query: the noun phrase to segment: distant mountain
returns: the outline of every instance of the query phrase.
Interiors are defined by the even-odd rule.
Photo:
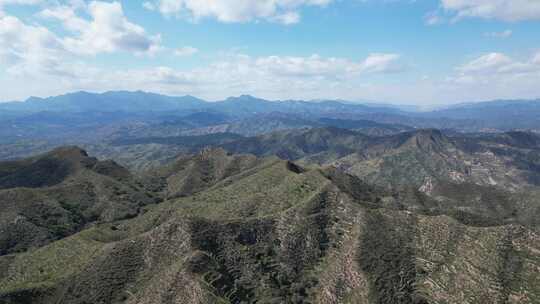
[[[80,92],[42,99],[33,97],[23,102],[0,103],[0,143],[7,144],[23,140],[44,140],[56,142],[60,144],[82,144],[102,142],[111,138],[138,137],[159,137],[193,135],[201,135],[219,132],[227,132],[245,135],[256,135],[271,131],[291,128],[319,126],[316,120],[327,115],[338,116],[342,113],[357,114],[366,114],[381,111],[394,113],[396,110],[385,108],[374,108],[362,105],[347,104],[334,101],[309,102],[301,101],[269,101],[246,95],[238,97],[232,97],[220,102],[206,102],[191,96],[173,97],[143,92],[112,91],[100,94]]]
[[[40,112],[44,111],[53,112],[87,112],[91,111],[102,112],[158,112],[202,108],[206,104],[204,101],[191,96],[173,97],[139,91],[135,92],[121,91],[113,91],[99,94],[84,92],[77,92],[53,97],[43,98],[32,97],[23,102],[0,103],[0,110],[8,110],[16,112]]]
[[[406,131],[410,131],[415,128],[409,126],[397,124],[391,124],[381,123],[369,120],[351,120],[341,119],[325,118],[321,118],[317,121],[325,126],[328,126],[346,129],[354,130],[358,131],[367,135],[380,136],[389,135],[398,133]]]
[[[474,120],[477,124],[477,128],[489,128],[505,130],[516,129],[533,129],[540,130],[540,99],[538,100],[516,100],[502,101],[504,100],[464,104],[456,105],[445,109],[424,113],[420,116],[431,118],[438,117],[442,117],[450,119],[469,120]]]
[[[17,113],[46,111],[53,112],[85,112],[89,111],[106,112],[158,112],[191,110],[192,111],[211,110],[236,116],[243,116],[261,113],[276,112],[291,112],[306,111],[310,113],[319,113],[349,111],[357,112],[398,111],[385,107],[373,107],[357,104],[342,103],[335,101],[310,102],[302,101],[269,101],[247,95],[236,97],[231,97],[225,100],[217,102],[209,102],[190,96],[174,97],[144,92],[113,91],[100,94],[84,92],[77,92],[53,97],[43,98],[32,97],[23,102],[0,103],[0,110],[9,111]]]
[[[223,116],[210,112],[197,112],[197,113],[164,122],[165,123],[148,124],[133,128],[128,127],[120,130],[111,136],[118,138],[127,137],[140,138],[149,137],[194,136],[204,135],[218,133],[230,133],[239,134],[245,136],[255,136],[276,131],[331,126],[346,129],[356,130],[369,135],[379,136],[399,133],[405,131],[414,129],[404,125],[379,123],[367,120],[354,120],[312,117],[308,115],[297,115],[290,113],[275,112],[260,114],[255,114],[246,118],[234,119],[229,116]]]
[[[297,160],[306,157],[313,157],[320,153],[324,154],[324,158],[338,158],[362,149],[369,142],[370,138],[360,133],[348,130],[331,127],[319,128],[280,131],[235,141],[221,145],[225,149],[233,153],[248,153],[260,156],[268,156],[275,155],[284,159]]]
[[[152,144],[158,144],[175,145],[183,147],[187,151],[195,151],[210,145],[218,145],[242,139],[243,137],[237,134],[229,133],[214,133],[210,134],[197,136],[184,136],[162,137],[127,138],[117,139],[111,142],[112,145],[129,145]]]
[[[352,129],[351,123],[358,125],[357,129],[371,135],[387,135],[414,128],[427,128],[448,129],[464,132],[490,131],[497,132],[519,129],[540,130],[540,101],[499,101],[459,105],[445,109],[429,112],[405,111],[401,108],[377,104],[361,104],[335,100],[303,101],[296,100],[270,101],[247,95],[232,97],[216,102],[208,102],[191,96],[175,97],[143,92],[114,91],[100,94],[81,92],[46,98],[30,98],[24,102],[0,103],[0,142],[10,143],[23,139],[38,139],[56,140],[62,143],[82,144],[91,141],[101,141],[112,136],[143,137],[198,135],[220,132],[228,132],[251,136],[273,131],[303,127],[333,126]],[[372,126],[360,125],[361,121],[371,121]],[[386,124],[378,127],[372,123]]]
[[[503,128],[523,128],[538,125],[537,115],[540,111],[540,100],[495,101],[461,104],[434,111],[418,113],[399,106],[373,103],[366,104],[332,100],[304,101],[293,100],[279,101],[270,101],[247,95],[232,97],[216,102],[207,102],[192,96],[174,97],[138,91],[134,92],[124,91],[112,91],[100,94],[84,92],[78,92],[53,97],[43,98],[32,97],[23,102],[16,102],[0,103],[0,112],[6,118],[16,114],[42,112],[122,112],[133,113],[178,111],[189,114],[184,111],[199,112],[211,111],[241,117],[273,112],[292,113],[297,115],[328,116],[337,114],[360,115],[378,114],[399,115],[413,119],[427,119],[427,121],[418,121],[424,128],[428,122],[434,123],[433,118],[444,118],[462,121],[473,120],[484,123],[488,126]],[[521,118],[517,122],[514,118]],[[412,123],[403,123],[408,126]],[[500,120],[506,118],[504,122]]]

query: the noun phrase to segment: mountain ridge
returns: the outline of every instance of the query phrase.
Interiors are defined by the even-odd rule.
[[[137,216],[89,225],[71,235],[40,245],[36,249],[0,256],[0,270],[7,275],[0,277],[0,303],[148,303],[278,303],[447,303],[482,302],[535,303],[540,300],[538,271],[540,236],[533,226],[497,220],[488,221],[470,214],[467,209],[437,209],[445,205],[420,193],[410,196],[378,189],[335,167],[304,167],[289,161],[271,158],[253,162],[255,156],[248,156],[247,166],[232,165],[245,156],[231,155],[220,149],[206,149],[164,168],[164,177],[169,178],[171,173],[194,181],[210,175],[209,182],[182,196],[173,196],[158,204],[149,205]],[[427,130],[428,139],[438,133]]]

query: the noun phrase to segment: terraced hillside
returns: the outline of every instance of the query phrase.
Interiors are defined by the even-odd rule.
[[[229,155],[223,150],[206,150],[190,158],[182,158],[170,166],[150,173],[144,183],[157,183],[156,192],[168,198],[164,202],[143,207],[139,216],[89,226],[79,232],[38,248],[0,257],[0,303],[540,303],[540,237],[537,226],[495,216],[491,222],[480,219],[463,207],[442,208],[437,200],[421,192],[410,193],[387,190],[367,184],[360,179],[333,166],[305,167],[273,157],[262,158],[246,155]]]

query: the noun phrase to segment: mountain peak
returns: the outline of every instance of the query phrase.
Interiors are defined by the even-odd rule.
[[[0,189],[20,187],[32,188],[56,185],[64,181],[70,175],[76,172],[81,168],[90,167],[97,163],[97,159],[88,157],[87,153],[83,150],[77,147],[64,147],[58,148],[50,152],[32,158],[5,162],[0,162]]]
[[[67,164],[74,169],[84,167],[89,168],[97,163],[97,159],[89,156],[87,152],[83,149],[77,146],[65,146],[63,147],[59,147],[41,156],[38,156],[38,159],[54,158],[63,163]]]
[[[51,152],[47,153],[48,155],[55,156],[64,157],[68,156],[73,157],[88,157],[88,153],[83,149],[77,146],[62,146],[64,147],[59,147],[52,150]]]
[[[230,97],[226,99],[226,101],[233,102],[256,102],[267,101],[265,100],[260,98],[254,97],[256,96],[248,95],[244,94],[237,97]]]
[[[404,146],[413,146],[422,150],[427,151],[439,151],[441,150],[450,143],[450,139],[445,136],[440,130],[434,129],[423,129],[409,133],[409,138],[404,144]]]
[[[216,147],[209,147],[202,149],[199,153],[199,158],[203,160],[226,157],[227,155],[227,151],[222,148]]]
[[[35,96],[31,96],[24,101],[24,102],[28,103],[37,102],[43,101],[44,99],[40,97]]]
[[[240,95],[239,98],[242,99],[259,99],[251,95],[247,94],[242,94],[244,95]]]

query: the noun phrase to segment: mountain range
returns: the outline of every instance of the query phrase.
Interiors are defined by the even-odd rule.
[[[190,96],[173,97],[141,92],[110,92],[99,94],[81,92],[55,97],[0,104],[0,304],[105,303],[149,304],[166,303],[256,303],[383,304],[540,303],[540,140],[537,101],[499,101],[462,105],[426,112],[407,112],[405,108],[340,101],[268,101],[247,95],[210,103]]]
[[[38,129],[45,127],[54,131],[50,136],[63,137],[70,136],[68,129],[72,129],[77,124],[79,131],[84,131],[83,126],[93,127],[107,125],[110,129],[122,126],[152,125],[165,122],[172,123],[180,119],[185,120],[191,115],[198,114],[201,121],[196,122],[200,127],[226,124],[228,122],[240,123],[244,120],[259,116],[280,114],[285,121],[290,114],[293,120],[302,119],[310,121],[322,118],[331,118],[375,121],[381,123],[389,123],[421,128],[453,129],[470,132],[489,129],[502,131],[516,129],[539,129],[540,107],[538,101],[497,101],[459,105],[429,112],[406,111],[402,108],[373,104],[363,104],[340,101],[269,101],[246,95],[228,98],[217,102],[208,102],[191,96],[175,97],[143,92],[116,91],[99,94],[84,92],[72,93],[55,97],[43,98],[32,97],[23,102],[0,103],[0,120],[4,131],[3,138],[27,136],[43,136]],[[176,127],[188,128],[181,124]]]

